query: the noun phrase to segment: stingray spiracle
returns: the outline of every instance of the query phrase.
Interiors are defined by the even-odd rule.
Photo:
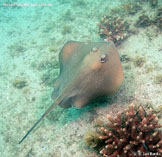
[[[102,54],[100,59],[101,63],[103,63],[107,61],[107,55],[106,54]]]

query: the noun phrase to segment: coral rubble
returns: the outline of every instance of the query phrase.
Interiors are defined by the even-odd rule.
[[[158,118],[151,108],[146,112],[143,108],[142,106],[136,107],[132,104],[130,104],[128,109],[121,113],[120,111],[114,118],[110,115],[107,116],[109,123],[98,129],[97,132],[99,135],[99,139],[101,140],[99,144],[101,145],[101,141],[103,145],[99,147],[99,152],[102,156],[109,157],[123,156],[126,157],[140,156],[142,153],[144,157],[145,156],[156,153],[156,155],[161,156],[162,154],[162,133],[160,129],[159,129],[162,125],[158,123]],[[97,141],[96,138],[95,141]]]
[[[100,21],[98,25],[99,27],[99,34],[101,37],[102,38],[106,41],[112,41],[116,44],[114,45],[118,45],[122,42],[121,41],[125,40],[128,36],[128,32],[129,26],[126,20],[121,19],[123,18],[118,17],[104,16]]]

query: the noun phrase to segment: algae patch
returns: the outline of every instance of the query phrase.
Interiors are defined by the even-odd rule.
[[[155,79],[155,83],[158,84],[162,85],[162,74],[157,74],[159,75],[156,75]]]
[[[20,42],[17,42],[8,46],[9,52],[9,53],[11,56],[12,57],[17,57],[23,55],[24,53],[27,49],[25,46],[27,45],[23,44],[20,40]]]
[[[135,67],[142,67],[145,62],[146,62],[144,58],[139,56],[137,56],[137,57],[133,59],[133,63]]]
[[[99,138],[99,134],[97,132],[93,131],[89,131],[85,134],[84,138],[84,142],[85,140],[86,145],[92,148],[97,147],[95,146],[99,146],[98,145],[101,141]]]
[[[27,86],[27,81],[26,80],[17,78],[18,79],[15,79],[12,83],[12,85],[16,88],[21,89]]]
[[[45,72],[41,77],[42,83],[48,86],[52,86],[55,80],[57,75],[58,75],[58,72],[56,71],[51,71],[49,70]]]
[[[65,25],[63,28],[61,33],[64,35],[66,34],[71,33],[71,27],[69,25]]]

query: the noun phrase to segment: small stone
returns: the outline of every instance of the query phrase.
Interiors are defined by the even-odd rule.
[[[98,48],[94,47],[93,49],[92,47],[92,52],[97,52],[98,50]]]

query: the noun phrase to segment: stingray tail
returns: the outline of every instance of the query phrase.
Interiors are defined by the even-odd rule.
[[[48,113],[50,113],[54,107],[58,104],[59,104],[59,100],[61,99],[57,99],[56,102],[53,103],[45,112],[37,122],[31,127],[25,135],[19,142],[18,144],[21,144],[26,138],[30,133],[39,123],[42,119],[48,115]]]

